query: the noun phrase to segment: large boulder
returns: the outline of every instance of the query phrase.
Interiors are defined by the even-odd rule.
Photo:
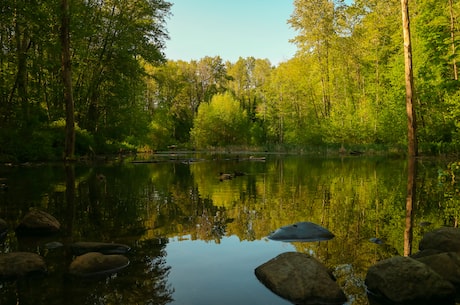
[[[101,253],[97,252],[91,252],[82,255],[75,258],[70,265],[69,269],[69,273],[76,276],[86,277],[106,275],[110,274],[115,273],[123,269],[129,265],[129,259],[125,256],[116,254],[112,255],[105,255]]]
[[[329,240],[334,238],[334,234],[325,228],[321,226],[311,222],[300,222],[293,224],[282,227],[269,234],[268,238],[272,240],[288,242],[307,242]]]
[[[21,222],[16,229],[16,232],[22,235],[43,235],[57,233],[60,229],[60,224],[58,220],[51,215],[43,211],[36,209],[31,209],[25,216]]]
[[[445,252],[443,253],[435,254],[419,258],[417,260],[427,265],[428,266],[440,275],[446,280],[453,284],[456,288],[458,295],[460,291],[460,255],[454,252]]]
[[[419,250],[424,251],[422,250],[433,249],[444,252],[460,252],[460,229],[451,227],[443,227],[426,233],[423,237],[419,244]]]
[[[91,252],[99,252],[105,254],[125,254],[130,251],[130,247],[126,245],[122,244],[115,243],[93,242],[76,242],[72,244],[71,243],[70,247],[72,251],[75,255],[80,255]]]
[[[276,257],[261,265],[255,269],[255,274],[260,281],[268,288],[276,294],[296,304],[342,304],[347,301],[346,297],[325,266],[308,254],[293,252],[286,252]]]
[[[369,268],[366,277],[365,281],[369,293],[369,297],[381,300],[389,301],[393,304],[434,304],[454,304],[455,294],[455,289],[453,285],[444,279],[432,269],[423,263],[408,257],[397,256],[379,262]]]
[[[28,275],[32,274],[45,273],[47,269],[46,264],[43,258],[37,254],[28,252],[12,252],[8,253],[0,254],[0,279],[5,280],[12,280]]]

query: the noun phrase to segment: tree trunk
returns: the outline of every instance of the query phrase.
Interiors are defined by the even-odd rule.
[[[9,95],[9,103],[12,104],[14,103],[14,95],[17,89],[18,102],[20,102],[21,112],[22,116],[20,122],[26,126],[30,123],[30,113],[28,95],[28,70],[27,63],[28,57],[27,53],[31,45],[31,41],[29,38],[29,32],[27,28],[20,25],[18,21],[16,21],[15,28],[16,33],[17,65],[17,73],[15,81]]]
[[[414,106],[414,86],[413,79],[412,56],[409,13],[408,0],[401,0],[402,12],[402,19],[404,42],[405,71],[406,102],[406,107],[408,122],[408,149],[409,157],[416,157],[418,154],[417,140],[416,133],[416,116]]]
[[[450,29],[451,39],[452,55],[452,59],[454,78],[456,80],[458,80],[458,72],[455,55],[456,51],[455,38],[455,20],[453,6],[453,0],[449,0],[450,18]]]
[[[64,91],[64,96],[66,116],[65,137],[64,160],[71,160],[74,158],[75,142],[75,129],[74,104],[72,90],[71,65],[70,54],[70,37],[69,33],[70,29],[70,13],[68,0],[62,0],[61,3],[61,45],[61,55],[62,75]]]

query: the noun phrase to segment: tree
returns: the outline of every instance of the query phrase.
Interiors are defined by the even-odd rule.
[[[325,117],[329,116],[331,108],[331,82],[330,73],[331,67],[330,54],[333,41],[337,33],[338,16],[343,4],[343,0],[295,0],[294,5],[295,9],[289,21],[293,28],[299,31],[299,35],[293,40],[303,52],[312,54],[317,58],[321,74],[322,104],[323,104],[322,111]]]
[[[162,50],[167,35],[164,25],[171,4],[162,0],[108,1],[92,1],[79,3],[78,11],[82,19],[76,19],[76,23],[73,29],[74,45],[80,46],[75,55],[75,66],[80,67],[76,73],[75,95],[77,115],[77,119],[81,127],[88,130],[96,136],[101,147],[107,142],[132,142],[136,138],[143,137],[148,129],[149,119],[144,113],[144,109],[148,107],[145,97],[146,85],[144,81],[144,62],[157,65],[164,61]]]
[[[62,59],[62,75],[64,91],[65,111],[66,114],[65,137],[64,160],[70,160],[74,158],[75,146],[75,129],[74,104],[72,90],[71,64],[70,55],[70,39],[69,35],[70,29],[70,13],[68,0],[61,0],[61,12],[62,16],[61,27],[61,37]]]
[[[191,139],[195,146],[200,148],[233,145],[242,145],[247,144],[248,130],[248,124],[247,115],[238,102],[228,93],[214,95],[210,103],[204,103],[200,104],[196,118],[194,120],[194,125],[191,131]]]
[[[413,79],[412,56],[411,38],[410,31],[410,22],[409,13],[408,0],[401,0],[402,16],[402,22],[404,41],[405,74],[406,100],[406,109],[407,113],[408,125],[408,152],[410,157],[416,157],[418,153],[417,145],[416,128],[416,116],[414,106],[414,84]]]
[[[145,136],[149,122],[146,109],[144,75],[142,61],[156,65],[164,61],[164,41],[167,37],[165,22],[171,4],[163,0],[106,1],[92,0],[38,1],[33,2],[6,0],[0,2],[0,46],[2,50],[0,54],[0,155],[22,160],[62,158],[63,151],[66,158],[72,158],[74,145],[76,154],[86,154],[90,149],[88,143],[81,143],[80,131],[97,140],[98,147],[91,145],[99,152],[110,152],[106,148],[115,148],[122,143],[138,144]],[[62,123],[65,119],[68,123],[66,132]],[[77,135],[73,137],[72,125]]]
[[[271,72],[265,83],[265,106],[258,109],[258,117],[264,118],[264,125],[266,128],[268,137],[273,143],[298,146],[312,144],[319,144],[322,140],[322,135],[321,128],[324,122],[324,118],[321,113],[321,105],[320,100],[321,92],[320,77],[314,73],[312,67],[318,63],[314,58],[307,56],[299,56],[281,64]]]
[[[257,145],[266,144],[265,127],[265,123],[267,104],[267,96],[266,85],[269,81],[270,76],[273,69],[268,59],[257,59],[253,57],[244,58],[240,58],[234,63],[227,62],[228,84],[228,89],[240,103],[246,112],[252,124],[251,129],[251,134],[252,138],[251,143]]]
[[[452,52],[452,57],[453,75],[455,80],[458,80],[458,72],[456,56],[456,17],[454,13],[454,7],[453,0],[449,0],[449,5],[450,25],[451,46]]]

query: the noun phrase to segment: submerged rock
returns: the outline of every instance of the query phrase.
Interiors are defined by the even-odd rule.
[[[130,247],[126,245],[122,244],[115,243],[93,242],[77,242],[70,245],[72,252],[76,255],[80,255],[91,252],[99,252],[105,254],[125,254],[130,251]]]
[[[49,250],[51,249],[55,249],[60,248],[64,246],[61,242],[53,241],[51,242],[47,242],[49,243],[44,244],[44,248]]]
[[[369,268],[365,280],[370,298],[379,300],[388,301],[392,304],[408,304],[427,305],[442,304],[447,305],[454,304],[455,294],[455,290],[454,286],[425,264],[408,257],[397,256],[379,262]]]
[[[16,229],[16,232],[22,235],[43,235],[55,233],[59,231],[61,226],[58,220],[51,215],[43,211],[36,209],[32,209],[28,212]]]
[[[81,255],[75,258],[70,265],[69,269],[69,273],[76,276],[87,277],[96,276],[107,275],[118,272],[123,269],[129,265],[129,259],[122,255],[115,254],[111,255],[107,255],[97,252],[92,252]]]
[[[10,253],[0,254],[0,279],[5,280],[14,280],[21,277],[32,274],[39,273],[45,273],[47,269],[46,264],[43,258],[37,254],[33,253],[25,252],[12,252]]]
[[[255,273],[256,277],[268,288],[276,294],[296,304],[342,304],[347,301],[346,296],[329,273],[326,267],[314,258],[306,254],[294,252],[286,252],[272,259],[256,268]]]
[[[334,234],[325,228],[311,222],[300,222],[290,225],[284,226],[269,234],[268,238],[272,240],[288,242],[307,242],[329,240],[334,238]]]

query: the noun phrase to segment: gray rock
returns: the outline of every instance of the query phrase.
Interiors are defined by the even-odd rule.
[[[371,242],[379,245],[383,245],[385,243],[382,239],[374,237],[373,237],[368,240]]]
[[[454,304],[455,294],[455,288],[451,283],[445,280],[436,272],[426,265],[414,259],[407,257],[397,256],[379,262],[369,268],[365,280],[370,297],[386,300],[398,304]]]
[[[0,254],[0,279],[5,280],[13,280],[30,274],[39,273],[45,273],[47,269],[46,264],[42,257],[37,254],[33,253],[25,252],[13,252],[9,253]]]
[[[115,243],[93,242],[77,242],[70,245],[72,252],[76,255],[80,255],[91,252],[99,252],[105,254],[125,254],[130,251],[130,247],[126,245],[122,244]]]
[[[60,248],[64,246],[62,243],[55,241],[51,241],[53,242],[49,242],[45,244],[44,243],[44,248],[49,250],[54,249]]]
[[[50,234],[55,233],[59,231],[61,226],[58,220],[51,215],[43,211],[36,209],[32,209],[28,212],[16,229],[17,233],[25,235],[39,235]]]
[[[269,234],[268,238],[272,240],[282,241],[287,242],[309,242],[314,241],[329,240],[334,238],[334,234],[325,228],[311,222],[300,222],[290,225],[284,226]]]
[[[444,252],[460,252],[460,229],[451,227],[443,227],[426,233],[423,237],[419,244],[419,250],[434,249]]]
[[[432,255],[419,258],[417,260],[427,265],[428,266],[440,275],[446,280],[453,284],[456,288],[459,293],[460,291],[460,257],[457,253],[453,252],[445,252],[441,253]]]
[[[255,273],[258,279],[268,288],[276,294],[296,304],[342,304],[347,301],[346,296],[329,273],[326,267],[314,258],[306,254],[294,252],[286,252],[272,259],[256,268]]]
[[[112,255],[105,255],[101,253],[95,252],[91,252],[82,255],[75,258],[70,265],[69,269],[69,273],[76,276],[87,277],[105,275],[115,273],[123,269],[129,265],[129,259],[125,256],[116,254]]]

